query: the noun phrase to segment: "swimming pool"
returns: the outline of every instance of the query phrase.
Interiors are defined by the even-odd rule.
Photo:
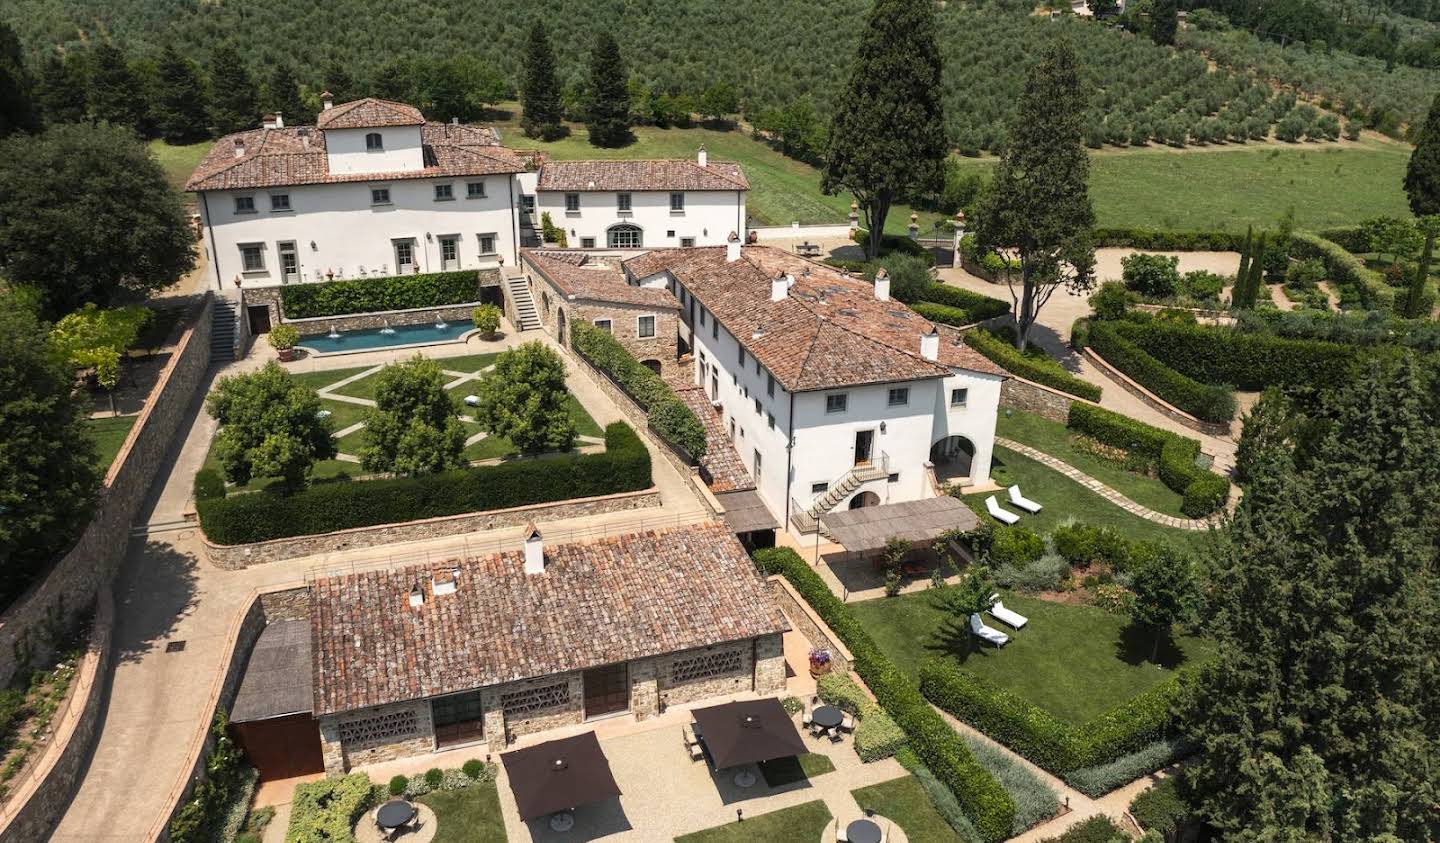
[[[298,345],[317,354],[333,354],[399,346],[436,344],[460,341],[463,335],[474,330],[474,326],[468,321],[460,321],[439,327],[435,324],[424,324],[393,327],[390,333],[383,333],[381,329],[365,329],[339,332],[333,335],[315,335],[302,337]]]

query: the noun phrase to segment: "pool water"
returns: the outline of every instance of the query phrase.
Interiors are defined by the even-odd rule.
[[[424,324],[394,327],[391,334],[381,333],[381,329],[367,329],[338,332],[337,336],[317,335],[303,337],[298,344],[318,354],[332,354],[406,345],[435,344],[459,341],[462,334],[473,330],[473,325],[466,320],[447,324],[442,330],[433,324]]]

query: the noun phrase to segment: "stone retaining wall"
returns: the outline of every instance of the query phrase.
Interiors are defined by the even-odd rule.
[[[1071,405],[1077,402],[1089,404],[1093,403],[1041,384],[1011,374],[1002,384],[999,406],[1003,408],[1011,408],[1035,414],[1052,421],[1066,424]]]
[[[538,523],[622,511],[661,507],[661,499],[657,488],[527,506],[357,528],[315,535],[293,537],[239,545],[217,545],[201,537],[207,558],[218,567],[229,570],[239,570],[253,565],[306,556],[474,532],[521,526],[532,520]]]
[[[586,373],[597,387],[608,396],[635,429],[649,435],[658,445],[653,450],[659,452],[682,476],[699,475],[699,467],[690,463],[689,458],[649,428],[648,413],[605,374],[594,366],[581,355],[567,348],[563,350],[571,360],[576,362],[582,372]]]
[[[1087,347],[1082,352],[1084,356],[1105,374],[1127,391],[1146,404],[1168,418],[1188,428],[1207,435],[1218,437],[1228,437],[1231,433],[1230,424],[1203,421],[1173,406],[1154,394],[1113,366],[1091,348]]]
[[[0,688],[30,663],[53,655],[54,631],[68,629],[78,616],[90,608],[99,589],[111,582],[127,550],[132,524],[172,446],[176,444],[178,432],[205,377],[209,365],[213,294],[208,292],[191,306],[179,339],[130,432],[111,465],[99,491],[93,517],[71,549],[0,615]]]
[[[842,673],[850,673],[853,656],[840,639],[795,591],[788,581],[777,575],[768,577],[773,596],[787,619],[814,647],[822,647],[829,650],[833,658],[833,669]]]

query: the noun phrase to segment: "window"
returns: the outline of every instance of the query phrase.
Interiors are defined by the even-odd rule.
[[[739,386],[738,374],[732,373],[732,381],[734,386],[738,388]]]
[[[638,226],[626,224],[613,226],[607,230],[607,248],[641,248],[643,243],[642,231]]]
[[[769,373],[766,374],[767,384],[767,397],[774,397],[775,389],[775,381],[773,375]]]
[[[235,208],[235,213],[240,214],[247,214],[255,212],[254,198],[251,196],[234,196]]]
[[[754,406],[756,414],[759,415],[763,414],[763,407],[761,402],[757,397],[754,401]]]
[[[755,371],[757,378],[762,372],[762,367],[760,362],[757,358],[753,358],[755,363]]]
[[[594,326],[598,329],[608,333],[612,332],[612,319],[594,319]]]
[[[387,205],[391,203],[390,192],[388,188],[371,188],[371,199],[372,205]]]
[[[496,253],[496,247],[497,235],[493,233],[478,234],[478,238],[480,255],[491,255]]]
[[[902,406],[908,404],[909,390],[908,386],[899,388],[890,388],[888,391],[888,406]]]
[[[525,214],[533,214],[535,207],[535,195],[522,195],[522,208]]]
[[[627,213],[632,210],[631,201],[631,194],[627,192],[617,193],[617,210],[623,213]]]
[[[501,694],[500,705],[507,719],[534,715],[539,713],[564,707],[570,702],[569,684],[566,680],[561,682]]]
[[[826,414],[843,413],[848,409],[848,393],[839,393],[837,394],[831,394],[826,396]]]
[[[702,306],[699,311],[699,322],[702,327],[706,325],[706,318],[707,320],[706,312]]]
[[[434,185],[434,199],[437,201],[446,201],[453,200],[453,185],[448,183]]]
[[[743,346],[737,346],[739,366],[743,368],[746,362],[746,351]]]
[[[242,260],[242,270],[247,273],[265,271],[264,254],[263,244],[241,244],[240,248]]]
[[[718,319],[712,319],[712,339],[719,339],[719,326]]]
[[[578,213],[580,210],[580,195],[577,193],[567,193],[565,196],[565,211],[572,212]]]
[[[637,336],[640,338],[654,338],[656,329],[655,323],[656,317],[651,315],[637,317]]]
[[[277,243],[282,283],[295,283],[300,281],[298,255],[296,245],[293,241]]]
[[[762,475],[762,455],[758,448],[753,451],[753,466],[754,470],[753,475],[757,481],[761,479]]]
[[[689,248],[690,247],[694,247],[696,242],[694,237],[682,237],[681,240],[681,247]]]
[[[950,405],[953,407],[965,406],[968,398],[968,388],[956,388],[951,390],[950,399]]]
[[[682,192],[670,192],[670,209],[672,213],[683,213],[685,208],[685,194]]]
[[[900,479],[900,473],[890,473],[887,478],[887,482],[893,484],[898,483]]]
[[[458,251],[458,236],[443,236],[439,238],[442,269],[446,271],[451,271],[459,268]]]
[[[341,741],[347,748],[356,749],[382,744],[411,736],[418,732],[418,724],[414,708],[339,723],[339,736]]]
[[[740,650],[732,649],[676,659],[672,664],[671,671],[672,683],[678,684],[720,677],[739,672],[743,666]]]
[[[811,494],[814,495],[822,494],[828,490],[828,482],[822,482],[818,483],[813,483],[811,487]]]
[[[414,267],[414,245],[412,240],[392,240],[395,257],[395,261],[397,272],[405,272],[412,271]]]
[[[666,235],[667,238],[675,238],[676,234],[675,230],[667,230]]]
[[[736,437],[736,422],[732,417],[729,422],[729,438],[733,441]]]
[[[270,206],[272,212],[283,212],[292,210],[290,202],[290,197],[288,193],[283,193],[279,194],[270,194]]]
[[[581,237],[581,248],[586,249],[591,249],[595,248],[596,241],[594,237]]]
[[[366,133],[366,147],[367,151],[381,151],[384,149],[382,135],[377,132]]]
[[[775,429],[775,416],[771,413],[767,413],[767,422],[770,429]]]
[[[486,194],[485,189],[485,183],[482,181],[467,182],[467,198],[472,199],[481,198],[485,198]],[[531,200],[533,203],[533,197],[529,197]]]

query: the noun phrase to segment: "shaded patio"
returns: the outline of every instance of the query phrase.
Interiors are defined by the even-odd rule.
[[[521,819],[527,822],[549,817],[552,828],[559,831],[574,825],[574,819],[567,812],[594,803],[618,799],[622,794],[594,732],[586,732],[576,736],[554,740],[501,755]]]
[[[883,549],[888,541],[897,537],[916,545],[929,545],[951,530],[970,531],[980,526],[979,518],[963,502],[948,495],[932,498],[829,513],[821,516],[820,523],[848,553],[859,555],[871,554]]]

